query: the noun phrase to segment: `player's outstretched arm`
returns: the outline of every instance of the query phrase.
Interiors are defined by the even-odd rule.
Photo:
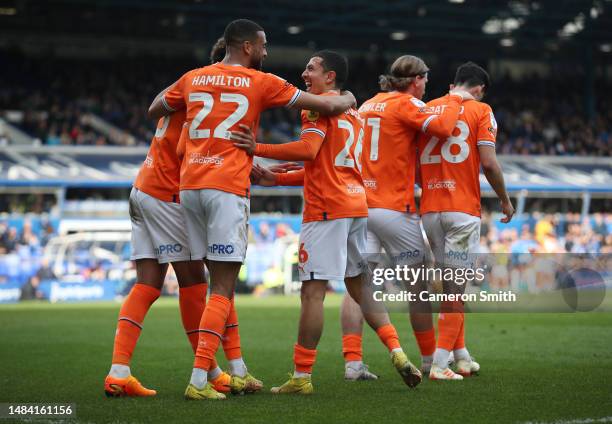
[[[324,115],[331,116],[337,115],[347,110],[352,107],[356,106],[356,100],[353,94],[349,91],[343,91],[340,96],[324,96],[314,95],[303,91],[292,106],[293,108],[309,110],[318,112]]]
[[[282,160],[295,160],[299,161],[312,160],[316,157],[323,141],[323,137],[309,133],[302,134],[300,140],[283,144],[267,144],[257,143],[249,127],[243,124],[239,124],[241,131],[232,131],[230,137],[234,142],[235,146],[246,151],[250,155]]]
[[[294,163],[287,163],[273,166],[266,168],[256,164],[253,168],[251,174],[251,180],[252,184],[264,186],[299,186],[303,185],[305,171],[302,167]]]
[[[506,223],[510,222],[515,211],[508,194],[506,190],[503,174],[495,153],[495,149],[493,146],[483,145],[478,146],[481,163],[485,176],[500,200],[502,212],[505,216],[500,222]]]

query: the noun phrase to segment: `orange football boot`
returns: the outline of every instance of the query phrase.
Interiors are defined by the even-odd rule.
[[[126,378],[116,378],[108,375],[105,380],[104,390],[107,397],[122,397],[126,396],[131,397],[146,397],[155,396],[157,392],[154,390],[145,388],[133,375]]]
[[[211,380],[210,382],[213,386],[216,391],[225,394],[230,393],[231,389],[231,377],[227,372],[223,372],[216,378]]]

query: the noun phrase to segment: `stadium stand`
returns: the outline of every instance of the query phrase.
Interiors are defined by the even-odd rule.
[[[0,87],[0,113],[16,116],[13,122],[43,145],[147,145],[153,135],[154,124],[147,119],[145,112],[151,100],[159,90],[175,80],[186,70],[198,67],[197,63],[186,60],[182,63],[157,66],[154,74],[150,74],[150,64],[155,62],[156,58],[146,58],[130,61],[89,62],[52,59],[36,59],[14,56],[10,59],[20,65],[8,69],[24,69],[28,72],[9,72],[7,76],[9,83]],[[553,78],[531,75],[516,79],[507,74],[497,75],[487,101],[491,103],[499,123],[498,150],[501,154],[580,155],[611,156],[612,151],[610,140],[612,128],[612,109],[606,96],[600,96],[596,109],[598,112],[589,119],[583,95],[584,87],[571,81],[580,81],[580,75],[566,72]],[[259,140],[270,143],[278,143],[295,136],[299,126],[297,112],[278,109],[264,113]],[[375,90],[378,75],[385,71],[385,62],[371,63],[357,56],[354,67],[360,69],[358,76],[353,76],[348,86],[360,101],[369,98]],[[91,113],[125,132],[125,136],[112,140],[91,125]],[[301,67],[272,67],[269,71],[279,74],[300,85]],[[448,81],[434,75],[428,87],[428,96],[435,97],[443,93]],[[610,92],[612,88],[608,81],[600,80],[596,82],[597,92]]]

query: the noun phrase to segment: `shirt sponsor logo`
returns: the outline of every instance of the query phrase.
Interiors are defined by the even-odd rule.
[[[182,244],[177,243],[175,244],[171,244],[161,245],[155,248],[154,250],[156,255],[162,255],[167,254],[178,253],[182,252],[183,248]]]
[[[149,168],[153,168],[153,158],[151,156],[147,155],[145,161],[144,160],[144,165]]]
[[[376,190],[377,188],[377,181],[374,179],[365,179],[363,180],[365,188]]]
[[[209,165],[213,165],[218,167],[222,165],[224,160],[223,156],[216,155],[214,156],[204,155],[200,153],[191,153],[188,160],[188,164]]]
[[[208,246],[208,252],[212,254],[233,254],[235,250],[233,245],[231,244],[213,244]]]
[[[363,186],[355,184],[348,184],[347,187],[347,192],[350,194],[356,194],[365,193],[365,190]]]
[[[431,180],[427,182],[427,188],[430,190],[443,189],[452,191],[456,190],[456,181],[454,180]]]

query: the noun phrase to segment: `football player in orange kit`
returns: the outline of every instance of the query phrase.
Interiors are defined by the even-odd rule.
[[[153,396],[157,391],[144,388],[131,373],[129,366],[131,357],[142,329],[142,323],[150,307],[160,294],[168,267],[171,262],[179,284],[179,303],[183,325],[195,354],[198,341],[200,320],[205,307],[208,285],[205,280],[203,260],[191,260],[184,220],[178,201],[180,169],[182,157],[177,146],[185,118],[185,111],[179,111],[160,120],[146,158],[135,181],[129,201],[132,226],[132,259],[136,262],[137,281],[121,308],[115,339],[111,370],[105,380],[105,393],[109,396]],[[231,369],[235,363],[243,364],[237,318],[233,307],[230,313],[236,319],[227,321],[223,344],[224,350]],[[235,385],[229,374],[222,372],[215,362],[210,373],[211,382],[217,391],[228,393]],[[250,392],[260,390],[263,384],[251,376],[247,382],[246,390]],[[215,62],[220,53],[224,53],[224,45],[218,40],[211,52],[211,61]]]
[[[323,117],[312,111],[302,111],[302,131],[299,141],[280,145],[256,144],[251,135],[238,132],[232,134],[237,146],[256,156],[278,159],[307,161],[302,171],[277,175],[277,185],[304,185],[305,203],[299,245],[299,274],[302,281],[301,294],[301,314],[297,342],[294,346],[294,373],[288,381],[279,387],[272,388],[273,393],[290,393],[309,394],[313,392],[311,376],[316,357],[316,350],[323,328],[323,304],[328,280],[344,280],[349,293],[362,306],[364,318],[376,332],[390,352],[392,363],[408,386],[414,387],[421,382],[421,373],[408,359],[401,347],[397,333],[385,310],[376,312],[366,306],[369,296],[363,289],[366,267],[362,254],[365,250],[366,239],[367,203],[360,171],[360,164],[363,133],[363,124],[358,112],[352,109],[337,116]],[[336,98],[349,73],[346,58],[332,51],[321,51],[312,56],[302,76],[310,92]],[[249,127],[241,127],[248,132]]]
[[[348,109],[355,101],[351,93],[338,96],[317,96],[303,92],[275,75],[261,72],[262,63],[266,56],[266,37],[262,27],[254,22],[241,19],[231,22],[225,29],[226,56],[221,62],[187,72],[163,95],[155,99],[149,110],[150,117],[155,118],[168,115],[178,110],[186,110],[188,133],[185,144],[185,158],[181,169],[180,190],[181,203],[184,208],[192,258],[207,258],[211,277],[211,293],[200,323],[200,337],[191,378],[185,393],[186,399],[225,399],[208,382],[208,374],[216,351],[223,336],[233,300],[236,278],[246,253],[249,206],[250,175],[253,158],[229,142],[230,130],[240,123],[257,132],[260,113],[265,109],[282,106],[306,108],[323,113],[336,114]],[[245,368],[241,374],[233,375],[237,380],[247,375]]]
[[[461,87],[457,87],[449,94],[444,112],[439,115],[433,114],[421,100],[425,92],[429,69],[421,58],[405,55],[396,59],[391,66],[389,74],[380,76],[381,92],[362,104],[359,111],[365,122],[365,133],[363,151],[363,176],[369,211],[368,222],[367,253],[373,255],[369,260],[375,264],[382,247],[396,265],[419,266],[423,263],[425,247],[414,197],[417,147],[417,138],[420,133],[441,138],[450,136],[457,120],[463,99],[472,97]],[[345,295],[341,310],[341,318],[343,334],[343,353],[345,357],[345,378],[349,380],[376,378],[362,363],[362,335],[363,319],[351,296]],[[429,302],[411,305],[411,322],[422,356],[421,370],[428,373],[435,347],[435,336]],[[424,289],[422,280],[412,289],[416,291]]]
[[[505,188],[503,175],[495,153],[497,125],[491,106],[481,101],[490,85],[489,75],[478,65],[468,61],[457,69],[454,84],[466,87],[475,99],[463,103],[458,120],[451,136],[445,138],[421,134],[418,141],[422,195],[420,209],[424,228],[438,266],[453,268],[472,268],[475,253],[479,243],[481,205],[479,172],[481,165],[485,176],[500,200],[502,213],[506,216],[500,221],[507,224],[512,218],[515,211]],[[479,365],[472,360],[464,344],[465,321],[462,302],[442,302],[438,322],[438,339],[429,379],[459,380],[479,370]],[[436,114],[443,114],[449,99],[445,96],[431,101],[426,105]],[[465,284],[444,281],[444,293],[462,293],[465,289]],[[448,368],[448,358],[452,350],[457,367],[457,374]]]

